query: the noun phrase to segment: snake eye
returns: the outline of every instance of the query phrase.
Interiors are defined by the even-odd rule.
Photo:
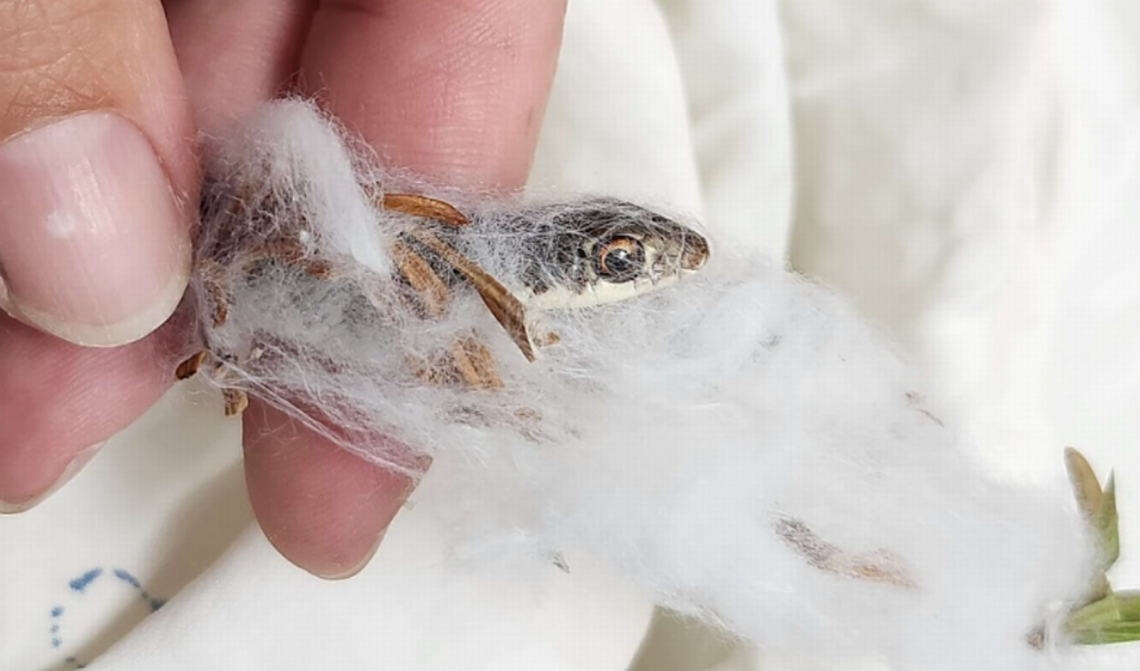
[[[614,283],[621,283],[631,281],[640,275],[644,269],[645,259],[645,251],[641,242],[633,238],[624,236],[618,236],[596,247],[594,259],[596,271],[599,277]]]

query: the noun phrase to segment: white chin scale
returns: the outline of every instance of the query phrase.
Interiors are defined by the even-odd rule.
[[[563,288],[551,289],[538,295],[528,290],[514,293],[527,308],[544,311],[549,310],[564,310],[586,308],[598,305],[623,301],[657,290],[675,283],[679,278],[674,276],[655,279],[642,278],[622,283],[610,283],[600,280],[595,281],[580,292],[576,292]]]

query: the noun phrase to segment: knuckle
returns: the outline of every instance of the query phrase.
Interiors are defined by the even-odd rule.
[[[57,116],[79,109],[103,106],[112,97],[107,86],[109,80],[125,66],[115,41],[116,27],[121,25],[122,12],[129,12],[133,2],[106,0],[0,0],[0,139],[25,128],[39,118]]]

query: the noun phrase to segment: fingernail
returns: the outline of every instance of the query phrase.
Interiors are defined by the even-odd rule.
[[[353,577],[362,571],[371,561],[377,552],[386,535],[387,529],[380,533],[380,534],[371,548],[360,560],[358,563],[345,570],[324,573],[317,570],[313,571],[314,575],[326,580],[344,580]]]
[[[25,323],[75,343],[90,346],[116,346],[142,338],[166,320],[177,306],[187,282],[190,259],[189,236],[167,178],[147,140],[133,123],[111,112],[88,112],[25,132],[0,144],[0,307]]]
[[[12,502],[0,500],[0,514],[14,514],[24,512],[33,508],[51,496],[65,485],[94,458],[106,442],[102,442],[84,449],[76,454],[55,480],[45,489],[39,492]]]

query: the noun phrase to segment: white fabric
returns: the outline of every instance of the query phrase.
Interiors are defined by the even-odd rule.
[[[1058,478],[1061,446],[1078,444],[1102,470],[1116,467],[1125,519],[1118,585],[1140,587],[1140,527],[1133,523],[1140,504],[1140,346],[1140,18],[1134,0],[846,0],[660,0],[571,0],[563,55],[531,183],[541,188],[599,189],[705,212],[715,243],[750,245],[789,255],[795,266],[842,291],[889,331],[948,395],[994,467],[1015,477]],[[349,582],[332,585],[310,578],[276,557],[250,522],[238,461],[237,426],[220,418],[216,398],[178,388],[140,423],[108,445],[90,467],[55,497],[27,515],[0,518],[0,671],[70,668],[81,662],[97,669],[622,669],[634,655],[651,611],[643,598],[576,558],[573,573],[455,575],[446,565],[437,531],[410,509],[392,528],[371,567]],[[662,624],[642,655],[642,669],[796,669],[795,660],[767,660],[729,647],[690,629],[684,650],[669,649],[673,625]],[[172,599],[152,615],[153,600]]]
[[[947,396],[984,451],[979,457],[999,472],[1033,481],[1059,477],[1059,451],[1063,445],[1079,445],[1102,470],[1116,468],[1123,519],[1123,557],[1113,575],[1118,586],[1140,585],[1140,528],[1135,524],[1140,478],[1140,337],[1140,20],[1140,11],[1132,0],[891,1],[787,0],[780,5],[793,114],[796,205],[790,257],[794,265],[852,298],[868,317],[884,326]],[[1090,655],[1088,668],[1137,668],[1135,644]],[[750,667],[737,659],[722,670]]]
[[[1125,517],[1140,504],[1138,448],[1140,433],[1140,194],[1140,13],[1133,2],[1002,1],[998,2],[923,1],[904,8],[887,0],[856,3],[824,0],[785,3],[783,13],[797,132],[796,151],[798,195],[792,264],[849,295],[869,318],[884,325],[955,404],[959,415],[976,435],[986,461],[1012,477],[1057,478],[1061,446],[1078,445],[1103,470],[1116,467]],[[1140,562],[1128,560],[1140,547],[1140,534],[1127,529],[1120,584],[1140,583]]]

